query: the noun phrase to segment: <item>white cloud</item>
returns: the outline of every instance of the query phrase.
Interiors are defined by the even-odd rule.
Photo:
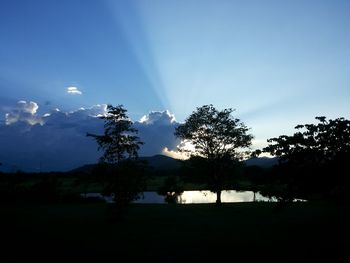
[[[67,93],[69,94],[78,95],[82,95],[82,93],[77,87],[71,86],[69,87],[67,87]]]
[[[165,111],[152,111],[142,117],[139,122],[145,124],[149,124],[166,125],[174,123],[176,123],[176,120],[174,115],[172,114],[167,110]]]
[[[166,147],[164,147],[162,151],[162,155],[163,154],[170,157],[177,159],[184,160],[189,158],[189,155],[186,153],[180,151],[174,150],[170,150]]]
[[[39,107],[37,103],[30,101],[28,104],[26,101],[20,100],[22,101],[18,101],[17,106],[18,108],[24,112],[27,112],[33,115],[37,112],[37,110]]]
[[[107,114],[107,104],[98,104],[88,108],[81,108],[76,111],[71,112],[74,113],[82,113],[89,116],[93,117],[97,117],[104,116]]]
[[[163,150],[165,147],[169,150],[175,150],[180,141],[174,136],[175,128],[180,124],[176,122],[174,115],[167,111],[153,111],[148,114],[142,117],[140,121],[134,123],[135,128],[139,131],[139,137],[145,144],[141,147],[140,151],[140,155],[145,155],[147,156],[155,154],[163,153]]]
[[[195,147],[194,146],[191,142],[187,141],[182,141],[175,147],[177,148],[172,150],[165,147],[162,152],[163,154],[173,158],[185,160],[183,159],[189,159],[192,152],[193,153],[195,151]]]
[[[13,108],[11,112],[5,114],[5,121],[6,125],[9,125],[16,122],[25,122],[31,125],[40,124],[42,124],[42,121],[41,117],[37,116],[36,113],[39,107],[37,103],[33,102],[32,101],[28,102],[22,100],[17,102],[17,104],[15,108]]]

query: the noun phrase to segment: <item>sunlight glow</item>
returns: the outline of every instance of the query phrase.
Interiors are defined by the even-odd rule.
[[[186,153],[178,151],[170,150],[166,147],[164,147],[162,151],[162,154],[173,158],[175,159],[184,160],[189,159],[189,155]]]
[[[143,72],[155,93],[165,109],[172,110],[169,103],[169,98],[164,87],[163,79],[158,66],[155,61],[155,57],[151,48],[151,44],[149,40],[149,35],[144,27],[144,21],[141,21],[139,11],[134,1],[123,2],[111,1],[110,4],[114,13],[114,17],[117,27],[121,29],[123,33],[123,37],[134,56],[137,58],[138,66],[142,68]]]
[[[183,160],[189,159],[191,155],[191,153],[195,152],[195,147],[190,141],[184,140],[186,141],[181,141],[179,145],[177,145],[177,150],[170,150],[166,147],[162,150],[162,154],[163,154],[170,157]]]
[[[266,139],[280,134],[282,130],[287,133],[292,130],[291,120],[303,118],[300,123],[310,122],[317,114],[327,111],[329,115],[339,107],[349,109],[345,100],[338,100],[340,94],[347,98],[347,80],[339,78],[339,73],[328,66],[337,64],[342,68],[343,55],[340,51],[332,57],[325,55],[330,53],[328,47],[322,44],[324,39],[333,39],[335,29],[339,28],[339,21],[333,21],[326,29],[323,25],[327,14],[326,9],[306,19],[296,19],[294,13],[287,11],[289,5],[300,12],[299,16],[303,17],[311,11],[312,5],[290,2],[287,6],[251,4],[240,2],[222,0],[219,4],[213,1],[202,1],[198,9],[198,1],[151,1],[110,1],[118,28],[122,28],[124,37],[156,94],[162,103],[164,108],[174,112],[179,120],[183,121],[196,107],[207,104],[217,105],[221,108],[236,108],[238,117],[250,127],[254,127],[263,120],[265,122],[262,130],[270,129],[271,134],[259,136],[266,147]],[[335,35],[339,41],[333,43],[347,43],[348,39],[343,33]],[[281,125],[273,128],[271,124],[276,122]],[[345,50],[343,46],[339,45],[339,50]],[[264,8],[265,12],[261,12],[260,8]]]

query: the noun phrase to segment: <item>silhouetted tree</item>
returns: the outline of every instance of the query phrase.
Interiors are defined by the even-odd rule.
[[[165,180],[163,184],[157,189],[157,193],[165,196],[165,201],[168,203],[176,203],[179,196],[183,193],[184,189],[183,187],[183,183],[179,177],[174,175],[169,175]]]
[[[209,178],[208,183],[211,190],[217,194],[216,204],[221,204],[221,193],[228,169],[232,164],[242,159],[244,152],[241,150],[250,146],[253,136],[247,133],[249,129],[237,118],[233,118],[231,114],[233,110],[229,108],[221,111],[217,110],[212,104],[199,107],[185,120],[185,123],[180,125],[176,128],[175,135],[186,142],[190,142],[194,146],[194,150],[190,152],[192,157],[196,157],[196,162],[200,162],[202,167],[206,167],[209,174]]]
[[[139,147],[143,144],[135,134],[137,134],[137,130],[132,127],[132,122],[126,114],[127,110],[121,105],[116,106],[108,105],[107,108],[108,112],[105,116],[99,117],[105,121],[103,135],[87,134],[95,139],[99,146],[104,152],[100,160],[101,165],[99,171],[102,177],[107,180],[104,191],[105,194],[113,194],[116,206],[119,211],[130,202],[138,197],[139,192],[142,190],[142,186],[144,182],[141,170],[142,166],[137,161]]]
[[[244,176],[245,180],[248,180],[250,184],[250,190],[253,191],[253,201],[256,201],[256,194],[259,190],[261,186],[262,184],[263,186],[263,180],[265,176],[265,171],[262,167],[255,165],[251,166],[248,166],[244,167]]]
[[[327,120],[326,117],[315,117],[320,123],[314,124],[297,125],[295,128],[299,131],[290,136],[284,135],[267,140],[270,144],[262,150],[280,158],[278,170],[285,177],[284,181],[288,183],[289,188],[294,188],[292,192],[299,191],[308,192],[315,190],[325,193],[330,187],[334,187],[338,185],[349,185],[349,180],[348,176],[342,176],[350,159],[350,121],[343,118],[339,118],[332,120]]]
[[[132,122],[126,114],[127,110],[121,105],[116,106],[108,105],[107,108],[108,111],[106,115],[99,117],[105,121],[104,128],[104,135],[86,134],[89,136],[94,137],[94,138],[98,144],[100,149],[104,150],[104,153],[100,160],[107,163],[114,164],[118,164],[127,157],[131,159],[137,159],[138,155],[138,151],[141,145],[143,144],[135,134],[137,134],[137,130],[134,128],[132,128]]]

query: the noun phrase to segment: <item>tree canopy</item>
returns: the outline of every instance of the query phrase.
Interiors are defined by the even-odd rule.
[[[219,111],[211,104],[200,107],[187,118],[184,124],[178,126],[175,133],[176,136],[185,141],[189,141],[196,149],[190,154],[201,156],[208,159],[219,159],[228,157],[238,159],[242,158],[242,152],[238,150],[250,146],[253,136],[247,133],[249,129],[237,118],[232,117],[232,113],[234,110],[230,108]]]
[[[320,122],[317,124],[296,125],[295,129],[299,130],[291,136],[282,135],[277,138],[272,138],[267,141],[271,144],[263,149],[264,152],[268,152],[272,155],[280,157],[282,162],[290,161],[291,162],[324,163],[336,160],[350,153],[350,121],[343,118],[339,118],[332,120],[327,120],[326,117],[315,117]]]
[[[121,105],[113,106],[108,104],[107,109],[108,111],[106,115],[99,117],[105,121],[104,128],[104,134],[102,135],[88,134],[88,136],[94,137],[99,146],[99,150],[100,149],[104,150],[104,153],[100,160],[103,162],[115,164],[126,158],[138,158],[138,151],[141,145],[143,144],[135,134],[137,134],[137,130],[134,128],[132,128],[132,121],[128,118],[126,112],[128,111]]]
[[[343,118],[331,119],[329,120],[325,117],[316,117],[318,123],[312,124],[297,125],[294,129],[298,130],[292,136],[282,135],[276,138],[268,139],[269,145],[261,151],[279,157],[279,163],[274,172],[280,175],[280,180],[284,182],[288,187],[288,189],[292,189],[291,194],[297,194],[308,195],[317,193],[323,196],[346,196],[350,189],[350,180],[344,171],[348,170],[348,163],[350,160],[350,121]]]
[[[114,209],[112,209],[112,217],[118,218],[122,213],[126,205],[132,201],[138,198],[139,194],[145,187],[145,166],[140,162],[136,162],[139,148],[143,144],[136,135],[138,131],[132,127],[132,122],[126,115],[127,110],[121,105],[116,106],[107,105],[107,115],[99,117],[105,121],[103,135],[87,134],[95,139],[99,146],[104,152],[100,160],[101,163],[96,170],[104,184],[103,194],[112,194],[115,204]]]
[[[197,162],[202,157],[206,161],[202,164],[208,167],[210,175],[208,183],[212,190],[217,193],[217,203],[221,203],[221,193],[225,176],[228,169],[224,169],[233,162],[239,160],[243,157],[244,153],[242,149],[249,147],[253,136],[247,133],[249,129],[239,119],[232,116],[233,109],[230,108],[219,111],[212,104],[199,107],[186,119],[184,124],[179,125],[176,129],[175,134],[180,139],[193,145],[194,149],[191,153],[191,157],[196,157]]]

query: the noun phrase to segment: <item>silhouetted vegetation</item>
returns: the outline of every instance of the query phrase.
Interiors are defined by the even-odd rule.
[[[277,138],[272,138],[268,140],[270,144],[261,151],[266,152],[279,158],[279,164],[272,169],[267,175],[270,179],[270,188],[279,189],[278,195],[285,200],[290,200],[295,197],[299,197],[307,199],[322,198],[341,200],[349,200],[350,188],[350,179],[347,172],[350,159],[350,121],[343,118],[339,118],[332,120],[328,120],[324,117],[316,117],[319,123],[300,125],[296,126],[297,132],[290,136],[282,135]]]
[[[67,173],[60,173],[56,172],[46,173],[28,173],[19,172],[15,173],[0,173],[0,203],[56,203],[77,202],[81,202],[80,196],[78,191],[73,191],[73,185],[78,175]]]
[[[126,114],[127,110],[121,105],[116,106],[108,105],[107,110],[107,115],[99,117],[105,122],[104,127],[104,135],[87,134],[95,139],[99,146],[104,152],[100,160],[102,162],[113,164],[119,164],[123,160],[127,158],[132,159],[137,159],[138,155],[138,151],[141,145],[143,144],[135,134],[137,134],[137,130],[132,127],[132,122]]]
[[[167,177],[162,185],[158,188],[157,193],[165,196],[165,201],[168,203],[175,203],[177,202],[177,198],[184,192],[183,183],[180,177],[172,175]]]
[[[112,210],[112,217],[119,217],[123,212],[125,208],[131,201],[136,199],[145,186],[144,173],[143,174],[144,165],[137,161],[139,147],[143,144],[136,135],[138,131],[132,127],[132,122],[126,114],[127,110],[121,105],[116,106],[108,105],[107,108],[108,112],[105,116],[99,117],[105,121],[103,135],[87,134],[95,139],[99,146],[104,152],[100,160],[101,164],[98,172],[106,183],[103,190],[104,194],[112,194],[114,202]]]
[[[184,124],[179,125],[176,129],[175,135],[183,140],[191,143],[195,148],[193,151],[189,150],[192,158],[192,164],[198,167],[203,172],[203,176],[209,175],[207,183],[211,191],[217,193],[217,204],[221,204],[221,192],[224,188],[224,185],[231,167],[242,159],[245,154],[241,150],[250,146],[253,135],[247,134],[248,128],[239,119],[231,117],[232,109],[225,109],[221,111],[217,110],[213,105],[205,105],[198,108],[186,119]]]

